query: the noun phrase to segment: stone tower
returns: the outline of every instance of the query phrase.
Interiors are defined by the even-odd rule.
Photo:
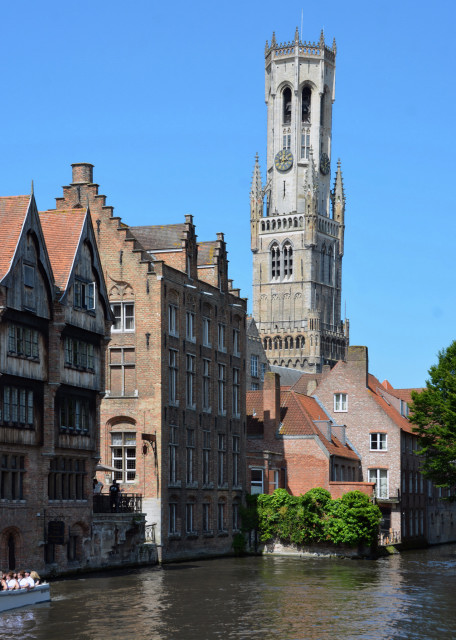
[[[330,186],[331,169],[332,105],[335,98],[335,69],[336,45],[334,40],[331,48],[325,45],[323,31],[318,43],[301,42],[297,28],[294,41],[277,44],[274,33],[270,45],[266,41],[265,56],[265,98],[267,106],[267,182],[262,182],[258,156],[256,156],[251,191],[251,247],[253,254],[253,312],[270,364],[284,365],[310,372],[319,372],[323,364],[333,364],[344,357],[348,341],[348,322],[341,322],[341,295],[345,200],[341,168],[338,161],[333,191]]]

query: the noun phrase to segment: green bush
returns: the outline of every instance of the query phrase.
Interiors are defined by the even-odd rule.
[[[250,513],[242,525],[257,523],[261,541],[265,542],[275,538],[287,543],[304,544],[322,542],[355,546],[360,543],[370,544],[376,540],[381,513],[377,506],[372,504],[366,495],[358,491],[349,492],[339,499],[333,500],[327,489],[315,488],[301,496],[292,496],[283,489],[278,489],[272,494],[255,496],[256,500],[250,503],[250,509],[256,504],[256,518]]]

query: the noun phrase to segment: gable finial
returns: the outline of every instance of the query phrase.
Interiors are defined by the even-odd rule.
[[[320,39],[319,43],[320,47],[324,47],[325,42],[324,37],[324,29],[322,28],[321,30]]]
[[[334,54],[335,56],[337,52],[336,40],[337,39],[333,38],[333,43],[332,47]]]
[[[295,34],[295,42],[298,43],[299,41],[299,31],[298,27],[296,27]]]
[[[276,39],[275,32],[273,32],[271,42],[271,48],[273,48],[275,47],[277,43]]]
[[[34,182],[32,178],[31,183],[31,195],[34,195]]]

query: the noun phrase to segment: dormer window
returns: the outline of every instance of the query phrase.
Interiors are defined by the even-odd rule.
[[[80,280],[76,280],[74,284],[74,305],[76,308],[88,310],[95,310],[95,282],[85,282]]]
[[[26,287],[33,288],[35,284],[35,269],[33,266],[26,264],[23,265],[23,270],[24,284]]]

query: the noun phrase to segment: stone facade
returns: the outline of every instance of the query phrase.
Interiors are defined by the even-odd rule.
[[[91,563],[92,484],[99,453],[99,423],[101,394],[105,387],[105,350],[111,322],[111,313],[89,212],[82,207],[69,211],[38,213],[35,200],[33,195],[0,198],[0,232],[2,251],[0,258],[0,367],[1,373],[0,396],[0,564],[2,568],[21,569],[28,566],[43,573],[71,571]]]
[[[275,35],[265,51],[267,122],[267,153],[266,182],[262,181],[258,157],[256,158],[251,191],[251,247],[253,254],[253,313],[270,364],[291,367],[310,372],[320,372],[324,363],[333,364],[344,357],[348,340],[348,323],[341,323],[342,258],[344,253],[345,197],[340,162],[337,169],[333,191],[330,187],[331,167],[332,108],[335,95],[335,68],[336,46],[326,47],[322,33],[319,43],[300,42],[297,30],[293,42],[281,44],[276,43]]]
[[[116,216],[94,183],[92,164],[73,164],[73,183],[63,188],[64,196],[56,200],[58,209],[89,201],[112,309],[115,317],[107,357],[106,395],[102,403],[100,450],[103,464],[118,470],[99,475],[106,488],[114,474],[124,492],[141,493],[148,526],[155,525],[155,535],[163,560],[230,552],[233,534],[239,527],[238,508],[242,497],[244,481],[244,464],[241,460],[245,447],[245,384],[246,302],[228,279],[226,246],[222,232],[212,242],[197,242],[192,216],[186,216],[184,223],[152,226],[132,227]]]

